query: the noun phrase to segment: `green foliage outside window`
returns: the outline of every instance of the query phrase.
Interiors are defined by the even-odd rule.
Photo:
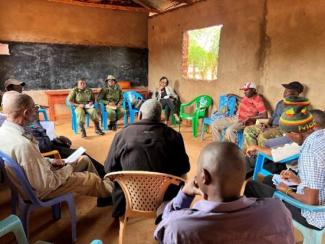
[[[218,25],[220,26],[215,26],[206,28],[189,31],[187,32],[188,36],[188,48],[187,71],[187,78],[191,79],[206,80],[213,80],[217,79],[218,56],[219,50],[219,46],[220,36],[222,25]]]

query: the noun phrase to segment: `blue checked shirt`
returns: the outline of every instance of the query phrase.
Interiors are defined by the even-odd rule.
[[[298,163],[299,175],[301,182],[298,187],[297,193],[302,194],[304,193],[304,187],[315,189],[319,189],[319,204],[324,206],[325,202],[325,130],[323,129],[314,132],[306,139],[302,146],[301,153]],[[325,227],[325,212],[314,212],[302,210],[302,216],[306,219],[308,223],[319,228]]]

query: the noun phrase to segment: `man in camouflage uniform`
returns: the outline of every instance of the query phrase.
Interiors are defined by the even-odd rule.
[[[119,119],[122,118],[125,112],[123,108],[121,107],[122,105],[123,100],[122,91],[117,82],[115,77],[111,75],[108,75],[106,81],[105,80],[106,85],[99,93],[97,100],[100,103],[104,103],[106,106],[106,110],[108,115],[109,125],[110,126],[108,126],[110,130],[114,130],[118,129],[116,124]]]
[[[274,112],[269,120],[267,124],[262,124],[247,126],[244,130],[245,145],[248,146],[254,145],[258,145],[264,147],[266,140],[278,137],[282,137],[284,133],[279,127],[279,120],[282,113],[284,109],[284,104],[282,99],[277,104]],[[285,89],[283,94],[283,98],[296,97],[303,92],[304,87],[299,81],[294,81],[287,84],[281,84]]]
[[[99,117],[95,108],[94,107],[94,102],[95,100],[94,95],[91,89],[87,87],[87,83],[83,80],[79,80],[77,84],[77,87],[73,88],[69,95],[69,99],[68,97],[69,102],[75,106],[75,110],[77,117],[78,124],[81,131],[81,138],[86,137],[85,122],[85,116],[87,112],[90,116],[91,120],[94,122],[95,126],[95,133],[100,135],[104,134],[100,128],[99,125]]]

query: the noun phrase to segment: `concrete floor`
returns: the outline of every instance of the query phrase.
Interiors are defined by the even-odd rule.
[[[119,224],[111,216],[111,207],[96,208],[96,198],[81,196],[75,196],[78,222],[77,225],[77,243],[83,244],[89,243],[95,239],[101,239],[105,243],[113,244],[118,243],[118,236]],[[43,209],[35,211],[31,216],[30,221],[30,244],[40,240],[55,243],[71,243],[71,236],[69,216],[66,206],[64,204],[61,218],[58,222],[52,220],[50,209]],[[87,139],[81,139],[79,135],[73,135],[69,120],[58,120],[56,124],[57,135],[63,135],[69,137],[73,142],[72,148],[76,148],[82,146],[86,148],[88,153],[100,162],[104,162],[109,148],[115,133],[111,131],[103,136],[95,136],[93,125],[87,129],[88,135]],[[153,238],[153,232],[155,227],[153,219],[131,219],[126,226],[125,239],[124,243],[143,244],[157,243]],[[204,142],[197,138],[193,138],[191,134],[191,127],[184,125],[181,130],[185,143],[186,150],[189,156],[191,164],[191,169],[188,175],[189,178],[194,176],[196,169],[196,162],[200,151],[203,146],[211,142],[211,134],[206,134]],[[10,214],[10,192],[6,187],[0,185],[0,204],[1,208],[0,215],[1,220]],[[1,243],[14,243],[12,236],[9,235],[4,238],[0,239]],[[296,239],[301,241],[301,238]]]

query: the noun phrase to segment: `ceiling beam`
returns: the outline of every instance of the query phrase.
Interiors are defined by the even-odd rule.
[[[60,3],[73,5],[77,6],[88,7],[101,8],[115,10],[127,11],[140,12],[148,12],[153,11],[143,7],[139,7],[123,6],[107,4],[92,3],[88,2],[83,2],[71,0],[47,0],[50,2],[55,2]]]
[[[159,10],[155,8],[154,8],[146,3],[145,3],[141,0],[131,0],[134,2],[142,6],[147,9],[148,9],[148,11],[152,12],[159,13]]]

